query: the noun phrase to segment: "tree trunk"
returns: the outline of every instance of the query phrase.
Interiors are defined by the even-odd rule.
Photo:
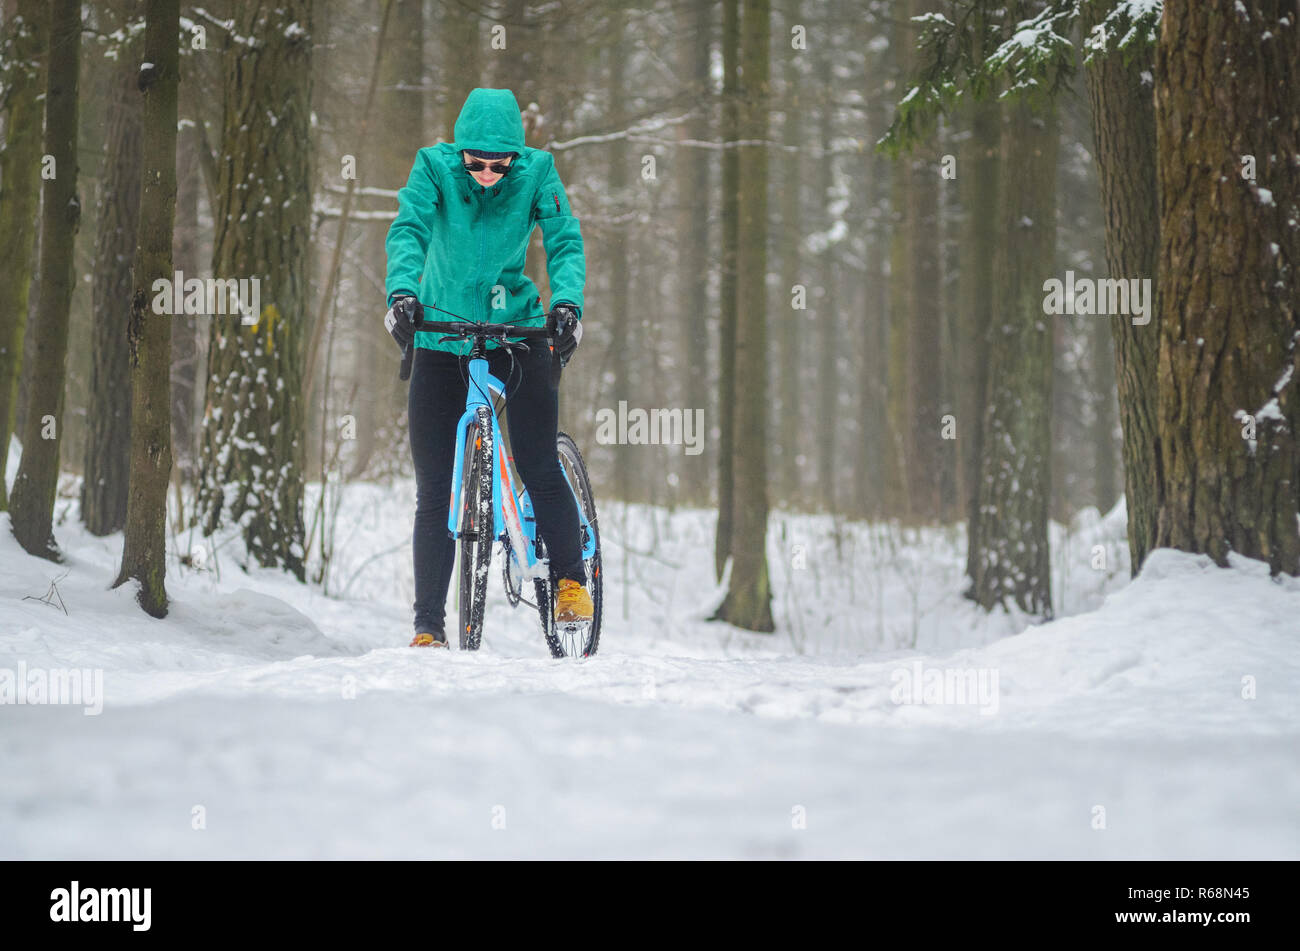
[[[733,550],[734,459],[733,407],[736,397],[737,249],[740,236],[739,219],[739,149],[730,146],[739,139],[738,68],[740,16],[739,0],[722,0],[722,138],[723,142],[721,215],[722,223],[722,262],[720,297],[718,403],[718,519],[715,540],[715,577],[720,580]]]
[[[0,512],[8,508],[6,473],[9,447],[14,426],[28,309],[41,181],[43,105],[40,99],[45,82],[44,70],[49,23],[45,0],[19,0],[6,5],[5,40],[5,141],[0,153],[0,261],[5,261],[5,277],[0,282]]]
[[[1051,413],[1054,319],[1043,312],[1042,283],[1055,269],[1055,188],[1058,135],[1054,111],[1020,102],[1010,107],[1002,138],[1000,209],[1003,234],[994,254],[992,330],[978,502],[979,525],[972,535],[974,570],[969,596],[987,610],[1012,602],[1028,614],[1046,618],[1052,615],[1048,537],[1051,461]]]
[[[918,187],[913,170],[915,156],[907,153],[894,162],[890,202],[888,316],[885,374],[885,507],[891,517],[911,518],[911,453],[908,435],[910,386],[908,380],[908,334],[915,311],[912,253],[918,242],[912,235],[919,224],[911,209],[912,193]],[[905,17],[895,27],[892,54],[896,82],[905,82],[912,75],[916,29]]]
[[[61,559],[51,531],[59,470],[69,314],[73,288],[74,242],[80,219],[80,204],[77,194],[77,163],[78,99],[81,14],[78,0],[52,0],[48,6],[49,46],[45,106],[45,154],[53,159],[54,177],[45,180],[42,201],[39,301],[33,330],[34,355],[21,461],[14,483],[11,505],[11,526],[16,538],[27,552],[54,560]]]
[[[394,0],[385,35],[385,50],[380,61],[377,109],[380,129],[402,131],[395,141],[375,142],[373,150],[376,175],[373,185],[396,190],[404,186],[417,150],[426,145],[424,119],[424,25],[422,0]],[[389,421],[398,418],[404,409],[407,386],[399,381],[394,370],[394,348],[388,335],[380,330],[378,320],[371,320],[357,342],[355,360],[358,379],[356,443],[349,464],[350,478],[362,478],[377,448],[383,455],[398,448],[390,443],[380,447],[380,439],[396,435]],[[386,230],[368,223],[369,260],[384,262]]]
[[[750,143],[739,149],[739,241],[736,258],[737,288],[735,335],[735,398],[732,402],[733,429],[732,566],[728,592],[714,617],[753,631],[774,631],[766,547],[768,509],[766,452],[768,389],[766,330],[767,290],[767,138],[769,129],[770,7],[768,0],[751,0],[745,4],[741,29],[742,78],[741,83],[741,138]]]
[[[140,67],[137,81],[143,94],[143,155],[139,212],[139,240],[134,259],[134,280],[129,331],[132,394],[130,454],[131,474],[122,564],[116,586],[133,579],[138,582],[137,601],[150,616],[163,617],[168,612],[165,585],[166,545],[166,498],[171,468],[171,316],[153,312],[154,282],[173,276],[172,244],[176,193],[176,157],[179,69],[179,0],[147,0],[144,58],[151,68]]]
[[[197,455],[195,421],[201,351],[198,323],[203,317],[186,315],[172,317],[171,409],[173,462],[182,480],[191,481],[196,475]],[[199,277],[203,269],[200,260],[199,192],[203,186],[200,171],[201,140],[195,127],[178,130],[177,151],[177,192],[173,239],[174,268],[188,276]],[[192,112],[196,123],[201,120]],[[180,85],[182,91],[185,86],[184,79]]]
[[[858,334],[859,366],[857,418],[862,429],[857,448],[854,513],[861,519],[881,515],[883,502],[882,487],[886,484],[889,447],[883,409],[886,405],[889,298],[889,283],[884,264],[888,250],[887,225],[883,212],[887,205],[894,164],[868,147],[865,151],[866,185],[863,191],[865,210],[866,269],[865,310]],[[889,126],[888,99],[883,87],[888,81],[889,52],[881,52],[868,59],[865,95],[869,104],[865,144],[876,142]]]
[[[1119,495],[1116,477],[1118,470],[1115,449],[1114,433],[1116,414],[1113,338],[1112,332],[1103,326],[1094,326],[1087,331],[1092,351],[1091,361],[1096,384],[1094,388],[1094,416],[1092,423],[1094,478],[1094,498],[1100,512],[1103,516],[1113,507]]]
[[[783,143],[787,148],[780,154],[784,181],[780,191],[780,218],[782,225],[777,239],[782,279],[777,289],[778,328],[774,334],[779,342],[777,356],[780,415],[777,445],[779,463],[777,485],[779,496],[787,505],[796,506],[802,502],[802,482],[799,461],[802,431],[807,427],[801,416],[801,340],[808,327],[808,291],[806,278],[802,271],[801,251],[804,236],[801,222],[803,169],[802,112],[807,107],[801,96],[799,57],[791,55],[786,60],[787,81],[785,111],[782,119]],[[794,308],[793,293],[796,285],[803,285],[803,309]],[[798,22],[798,7],[789,12],[790,26]]]
[[[213,317],[203,435],[198,516],[207,535],[226,522],[240,524],[249,558],[266,567],[280,566],[304,579],[302,350],[308,314],[307,245],[310,232],[312,179],[309,167],[311,0],[280,0],[276,4],[247,2],[236,6],[234,30],[239,36],[255,38],[252,51],[228,37],[224,54],[225,94],[213,271],[217,279],[257,279],[261,305],[255,324],[243,325],[239,315]]]
[[[1208,555],[1224,566],[1231,552],[1268,562],[1272,573],[1300,573],[1300,534],[1297,529],[1300,453],[1295,434],[1300,364],[1300,293],[1294,276],[1300,253],[1297,208],[1300,204],[1300,116],[1294,95],[1300,76],[1295,0],[1259,0],[1247,10],[1230,0],[1167,0],[1158,44],[1156,77],[1157,177],[1160,199],[1160,342],[1157,364],[1160,461],[1155,544]],[[1245,176],[1253,162],[1255,181]]]
[[[941,451],[941,368],[942,304],[939,190],[944,184],[939,175],[936,148],[920,144],[911,156],[903,159],[903,184],[907,270],[900,278],[911,284],[903,332],[906,367],[902,443],[906,458],[907,483],[904,492],[911,520],[929,522],[939,518],[944,455]],[[914,60],[913,51],[919,31],[914,27],[904,31],[909,53],[909,73]],[[911,15],[921,15],[934,5],[928,0],[911,0]]]
[[[119,48],[107,120],[105,169],[100,185],[93,285],[93,321],[91,386],[87,408],[87,433],[80,515],[89,532],[100,537],[116,531],[125,525],[130,461],[131,411],[128,330],[132,309],[132,258],[135,253],[141,189],[141,125],[143,105],[139,87],[139,45],[130,28],[138,13],[137,3],[127,3],[121,23],[127,36]]]
[[[833,57],[828,49],[821,57],[819,83],[822,99],[819,126],[821,154],[816,173],[820,190],[820,222],[825,232],[825,244],[819,255],[819,294],[815,302],[816,328],[819,350],[816,379],[818,420],[814,428],[817,448],[816,460],[818,485],[817,500],[824,512],[833,513],[836,509],[836,461],[839,444],[840,423],[838,409],[840,382],[838,378],[838,354],[846,342],[839,334],[837,314],[840,303],[836,295],[836,278],[835,245],[829,240],[835,223],[832,210],[834,171],[833,149],[835,97],[833,93]]]
[[[1131,569],[1135,576],[1155,540],[1160,451],[1156,406],[1156,360],[1160,337],[1157,268],[1160,243],[1160,223],[1156,179],[1156,133],[1153,88],[1150,80],[1154,67],[1154,51],[1140,50],[1095,57],[1086,71],[1105,221],[1106,262],[1112,279],[1152,279],[1152,322],[1135,326],[1127,316],[1111,319],[1120,423],[1123,431],[1122,451]],[[1118,0],[1095,0],[1082,6],[1082,24],[1085,35],[1115,7]]]
[[[962,399],[957,416],[957,439],[962,451],[968,532],[967,576],[973,578],[977,570],[976,560],[981,548],[978,540],[980,471],[984,444],[984,419],[988,396],[988,367],[990,354],[993,298],[993,253],[1001,237],[998,212],[1000,140],[1002,121],[1001,105],[983,101],[972,108],[971,133],[963,148],[959,170],[965,215],[960,276],[964,323],[961,348]]]
[[[629,239],[631,231],[624,214],[630,204],[627,142],[621,138],[612,141],[609,150],[609,195],[613,202],[613,220],[609,223],[606,252],[608,256],[610,291],[609,301],[610,363],[612,386],[610,396],[613,408],[617,413],[620,401],[631,399],[628,325],[634,317],[630,309]],[[626,120],[626,92],[624,32],[625,24],[623,11],[616,11],[611,16],[612,32],[609,42],[609,119],[612,127],[619,128]],[[616,445],[614,457],[615,495],[625,503],[633,499],[630,446]]]
[[[442,4],[441,30],[443,39],[441,49],[445,63],[456,65],[445,70],[446,99],[442,122],[444,141],[454,142],[454,124],[470,91],[479,85],[482,62],[479,16],[473,8],[459,3]],[[503,51],[494,51],[499,56]]]
[[[691,412],[702,408],[708,421],[716,418],[709,388],[709,318],[708,295],[710,182],[714,155],[697,146],[686,146],[676,152],[681,171],[676,180],[681,190],[678,231],[677,280],[681,324],[680,341],[682,359],[679,372],[684,374],[684,408]],[[680,66],[697,113],[681,127],[683,135],[699,143],[709,140],[711,130],[708,104],[710,41],[714,33],[711,8],[705,4],[692,4],[687,14],[688,37],[679,44]],[[710,495],[707,466],[713,461],[707,448],[700,458],[684,465],[679,495],[691,505],[707,506]]]

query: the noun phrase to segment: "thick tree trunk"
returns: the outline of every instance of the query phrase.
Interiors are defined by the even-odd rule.
[[[78,0],[52,0],[48,7],[49,46],[45,104],[45,154],[53,160],[54,177],[45,180],[42,201],[39,301],[33,331],[34,354],[28,408],[22,440],[23,451],[11,498],[11,527],[16,538],[27,552],[54,560],[61,558],[52,536],[52,521],[59,471],[69,314],[73,288],[73,250],[80,219],[80,203],[77,194],[77,164],[78,98],[81,20]]]
[[[5,262],[5,276],[0,282],[0,512],[9,508],[5,475],[11,436],[14,430],[34,253],[41,179],[44,71],[49,22],[46,0],[11,0],[5,8],[5,141],[0,153],[0,261]]]
[[[132,308],[132,259],[135,254],[141,190],[141,125],[143,105],[139,87],[139,46],[129,27],[139,11],[136,3],[126,4],[123,22],[128,37],[119,49],[107,119],[104,172],[100,185],[93,285],[93,319],[91,387],[87,407],[87,433],[80,517],[90,533],[101,536],[120,530],[125,525],[130,462],[131,408],[128,331]]]
[[[722,139],[725,144],[722,161],[722,266],[721,270],[718,397],[718,519],[715,540],[715,577],[720,580],[733,551],[734,445],[733,407],[736,397],[737,250],[740,237],[739,210],[740,161],[738,149],[730,146],[740,138],[739,93],[737,82],[740,19],[739,0],[722,0]]]
[[[139,240],[134,259],[134,280],[129,331],[132,396],[130,453],[131,474],[122,564],[117,586],[133,579],[138,583],[137,600],[145,612],[157,618],[167,615],[165,583],[166,547],[166,499],[171,467],[171,316],[153,312],[154,281],[173,278],[172,249],[176,191],[176,157],[179,69],[179,0],[147,0],[144,62],[153,66],[140,68],[138,80],[144,98]]]
[[[1116,415],[1113,333],[1103,326],[1094,326],[1088,330],[1094,381],[1094,416],[1092,422],[1093,461],[1094,467],[1094,500],[1101,514],[1107,513],[1119,498],[1119,492],[1116,476],[1119,470],[1116,458],[1114,434]]]
[[[741,137],[751,144],[740,147],[739,190],[739,235],[736,260],[738,278],[735,341],[735,398],[732,403],[733,428],[732,567],[728,592],[714,617],[746,629],[763,632],[774,631],[766,547],[768,509],[766,451],[768,405],[766,328],[767,296],[767,138],[769,129],[770,7],[768,0],[751,0],[745,4],[741,26],[742,80]]]
[[[312,176],[309,169],[312,3],[308,0],[250,1],[236,6],[234,30],[239,36],[255,38],[253,50],[228,38],[224,56],[225,94],[213,271],[216,279],[258,279],[261,309],[253,325],[242,325],[240,316],[214,316],[208,366],[208,385],[203,428],[198,519],[207,535],[226,522],[240,525],[249,557],[265,567],[280,566],[304,579],[302,352],[308,311],[307,248],[310,230]]]
[[[1156,131],[1152,77],[1154,51],[1140,50],[1095,57],[1086,71],[1105,221],[1106,266],[1112,279],[1152,279],[1152,293],[1158,302],[1157,266],[1160,243],[1160,221],[1156,180]],[[1160,336],[1157,305],[1152,301],[1151,323],[1136,326],[1128,316],[1111,319],[1120,423],[1123,431],[1122,449],[1131,569],[1135,575],[1155,542],[1160,451],[1156,409],[1156,360]],[[1115,7],[1118,0],[1094,0],[1081,8],[1085,35]]]
[[[1157,363],[1160,464],[1155,544],[1208,554],[1224,566],[1231,552],[1268,562],[1272,573],[1300,574],[1300,535],[1297,531],[1300,454],[1296,433],[1300,379],[1300,293],[1294,273],[1300,259],[1300,228],[1295,227],[1300,198],[1300,111],[1295,108],[1300,79],[1296,0],[1258,0],[1247,8],[1230,0],[1166,0],[1158,47],[1156,77],[1157,176],[1160,199],[1160,343]],[[1255,179],[1244,176],[1253,162]]]
[[[974,571],[969,596],[987,610],[1012,603],[1029,614],[1046,618],[1052,615],[1048,529],[1051,463],[1050,424],[1053,365],[1053,318],[1044,314],[1042,283],[1055,269],[1055,187],[1058,133],[1054,112],[1020,103],[1008,108],[1009,120],[1003,128],[999,209],[1004,233],[994,254],[992,334],[989,359],[988,398],[979,484],[978,527],[972,534]]]
[[[962,399],[956,416],[958,445],[964,448],[961,456],[968,528],[967,576],[973,578],[977,570],[976,560],[981,548],[978,540],[980,471],[984,448],[984,419],[988,396],[988,371],[993,300],[993,255],[1002,235],[998,212],[1000,141],[1002,121],[1001,105],[993,102],[976,103],[971,113],[971,133],[962,150],[959,175],[965,214],[962,247],[963,255],[960,273],[963,325],[960,350],[962,385]]]

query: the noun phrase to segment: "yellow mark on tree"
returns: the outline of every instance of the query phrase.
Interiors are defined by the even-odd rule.
[[[278,310],[274,304],[268,304],[261,310],[257,324],[253,326],[255,333],[260,335],[265,330],[266,353],[270,354],[273,350],[273,338],[276,323],[280,318]]]

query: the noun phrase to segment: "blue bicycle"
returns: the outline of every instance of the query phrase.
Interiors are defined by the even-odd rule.
[[[520,479],[518,491],[503,449],[495,402],[505,406],[505,385],[489,371],[486,345],[489,340],[508,350],[529,350],[528,343],[506,337],[543,341],[553,352],[554,326],[532,327],[464,321],[422,321],[417,330],[443,334],[438,341],[471,340],[466,407],[457,427],[448,531],[460,544],[459,614],[461,650],[478,650],[482,636],[490,562],[494,541],[503,543],[503,572],[507,599],[513,608],[523,603],[538,610],[546,642],[554,657],[586,657],[596,654],[601,629],[602,605],[601,558],[594,497],[585,464],[574,440],[564,431],[557,434],[557,460],[577,501],[588,590],[595,608],[591,622],[558,622],[554,619],[556,588],[551,577],[544,541],[537,534],[532,504]],[[552,356],[551,385],[558,386],[560,370],[559,355]],[[536,603],[523,598],[524,583],[532,580]],[[403,359],[402,378],[409,376],[410,350]]]

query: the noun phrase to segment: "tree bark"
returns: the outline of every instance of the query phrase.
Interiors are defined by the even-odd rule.
[[[1055,187],[1058,135],[1054,110],[1021,102],[1010,107],[1002,138],[1000,207],[1003,236],[994,253],[992,338],[988,373],[989,397],[984,423],[984,442],[979,482],[978,527],[972,534],[974,570],[968,595],[987,610],[1012,603],[1029,614],[1045,618],[1052,616],[1048,524],[1051,476],[1051,413],[1054,320],[1043,312],[1042,282],[1055,270]]]
[[[217,279],[258,279],[261,306],[254,325],[242,325],[239,315],[213,317],[203,432],[198,516],[207,535],[226,522],[239,524],[249,557],[265,567],[279,566],[304,579],[302,350],[308,310],[307,247],[310,231],[312,178],[309,169],[312,3],[308,0],[249,1],[234,8],[234,32],[255,42],[252,50],[228,37],[223,55],[225,94],[213,271]]]
[[[732,402],[733,429],[732,566],[728,592],[714,617],[756,632],[774,631],[766,547],[768,509],[766,451],[768,405],[766,328],[767,294],[767,138],[769,130],[770,10],[769,0],[751,0],[745,4],[741,26],[742,65],[740,131],[747,144],[739,148],[739,241],[736,258],[737,287],[735,335],[735,398]]]
[[[1296,435],[1300,356],[1300,296],[1294,274],[1300,259],[1300,228],[1295,227],[1300,199],[1300,115],[1294,97],[1300,74],[1295,0],[1259,0],[1246,8],[1229,0],[1166,0],[1157,51],[1156,88],[1157,172],[1160,206],[1160,340],[1157,364],[1160,464],[1155,544],[1209,555],[1222,566],[1233,553],[1268,562],[1272,573],[1300,573],[1300,534],[1297,530],[1300,453]],[[1255,163],[1255,180],[1248,179],[1249,157]]]
[[[138,11],[137,3],[126,3],[122,23],[126,37],[119,49],[107,119],[105,171],[100,184],[93,285],[92,377],[87,409],[87,433],[80,515],[88,531],[101,537],[121,529],[125,525],[130,462],[132,398],[130,384],[128,329],[132,310],[132,259],[135,254],[141,190],[141,127],[143,103],[138,84],[140,70],[139,45],[129,28]]]
[[[171,316],[153,312],[154,282],[174,276],[172,248],[176,195],[176,157],[179,69],[179,0],[147,0],[144,63],[137,78],[143,95],[143,132],[138,244],[133,265],[134,280],[129,329],[129,358],[132,389],[130,483],[122,564],[116,586],[133,579],[138,583],[137,600],[144,611],[155,618],[166,616],[168,600],[165,588],[166,542],[166,499],[171,467]]]
[[[5,277],[0,282],[0,511],[7,510],[9,503],[6,479],[7,457],[14,428],[26,328],[41,183],[43,105],[40,98],[45,84],[45,60],[49,25],[45,0],[20,0],[7,4],[5,30],[5,141],[0,153],[0,260],[5,262]]]
[[[680,320],[681,371],[684,375],[684,407],[691,411],[702,409],[708,421],[716,418],[709,388],[709,317],[708,298],[710,178],[713,166],[712,155],[699,147],[689,146],[678,148],[680,199],[677,266]],[[711,133],[708,109],[710,42],[714,32],[710,5],[691,4],[686,15],[688,35],[679,44],[680,67],[696,114],[681,127],[683,135],[697,142],[707,141]],[[708,475],[711,455],[707,449],[700,459],[685,467],[678,495],[690,504],[706,506],[710,496]]]
[[[907,480],[904,489],[907,510],[912,521],[931,522],[939,517],[941,505],[940,491],[944,464],[941,449],[941,369],[942,303],[939,189],[944,185],[939,176],[937,149],[923,144],[903,160],[903,187],[907,271],[899,278],[911,284],[906,299],[909,306],[904,320],[905,382],[902,446],[906,457]],[[910,14],[921,15],[934,5],[930,0],[911,0]],[[914,26],[905,31],[908,52],[914,49],[918,30]]]
[[[628,326],[631,321],[629,247],[631,229],[624,214],[630,203],[627,139],[613,140],[609,149],[609,194],[614,203],[614,221],[609,222],[606,252],[608,256],[611,319],[608,323],[610,338],[611,402],[616,413],[621,400],[630,400],[632,395]],[[616,128],[625,123],[627,85],[625,73],[626,50],[624,45],[625,15],[620,9],[611,14],[611,36],[609,40],[609,104],[611,125]],[[630,446],[615,446],[614,463],[615,493],[620,500],[627,502],[633,499],[631,453]]]
[[[78,0],[51,0],[48,7],[49,45],[45,103],[45,154],[54,158],[54,176],[45,181],[42,199],[39,302],[33,331],[34,353],[28,409],[22,442],[23,451],[11,498],[11,527],[16,538],[28,553],[55,560],[61,559],[51,531],[59,470],[69,317],[73,286],[73,250],[80,219],[80,204],[77,192],[77,139],[81,12]]]
[[[838,436],[840,428],[838,401],[841,385],[838,372],[838,354],[846,342],[839,334],[837,315],[841,302],[837,299],[835,247],[830,238],[835,222],[832,210],[834,169],[833,150],[835,97],[833,93],[833,55],[830,49],[821,54],[819,85],[823,101],[820,105],[818,137],[820,141],[821,154],[816,173],[821,190],[819,216],[826,240],[819,256],[819,292],[814,304],[819,352],[816,378],[818,418],[816,428],[818,490],[816,498],[823,510],[829,513],[836,512],[836,453],[841,451]]]
[[[379,86],[376,110],[381,130],[402,130],[393,143],[375,143],[372,160],[376,170],[375,186],[397,190],[404,185],[417,150],[426,145],[424,117],[424,24],[422,0],[394,0],[385,36],[386,49],[379,64]],[[369,320],[357,343],[356,365],[359,384],[357,400],[357,437],[349,464],[350,478],[362,478],[383,436],[391,440],[395,433],[391,422],[403,413],[406,391],[393,368],[394,349],[388,335],[382,331],[378,320]],[[370,224],[367,244],[371,248],[370,259],[376,263],[385,261],[385,230]],[[383,445],[381,455],[397,446]]]
[[[172,317],[171,409],[173,461],[179,476],[187,483],[197,475],[197,454],[195,418],[199,383],[199,364],[202,357],[198,323],[203,317],[182,315]],[[200,244],[199,195],[203,186],[200,168],[201,140],[196,125],[177,130],[177,191],[173,238],[173,267],[188,276],[200,277],[202,272]],[[193,101],[184,95],[185,85],[192,77],[186,72],[177,95],[188,102]],[[187,110],[196,124],[201,120],[194,110]]]
[[[1114,433],[1116,418],[1115,381],[1115,363],[1112,331],[1102,326],[1094,326],[1087,331],[1092,352],[1090,360],[1095,381],[1092,432],[1094,472],[1094,500],[1101,514],[1106,515],[1120,497],[1116,477],[1119,470],[1116,459]]]
[[[1159,299],[1157,268],[1160,244],[1160,220],[1156,179],[1156,129],[1153,90],[1154,50],[1095,56],[1086,72],[1105,222],[1105,252],[1109,276],[1114,279],[1151,279],[1154,298]],[[1151,323],[1136,326],[1128,316],[1111,319],[1119,416],[1123,434],[1122,450],[1131,570],[1135,576],[1155,542],[1160,466],[1160,447],[1157,423],[1156,362],[1159,343],[1159,309],[1153,300]],[[1094,0],[1082,6],[1082,25],[1085,36],[1116,6],[1118,0]]]
[[[984,420],[988,397],[988,377],[993,309],[993,256],[1001,237],[998,211],[1000,142],[1003,108],[995,102],[979,102],[971,111],[971,133],[962,150],[959,175],[965,212],[960,277],[964,324],[961,340],[962,399],[957,416],[957,441],[964,450],[961,455],[968,529],[967,577],[975,577],[980,546],[978,535],[980,526],[979,507],[980,471],[984,448]]]
[[[783,224],[777,237],[782,281],[777,289],[778,341],[777,361],[780,401],[777,483],[778,496],[788,505],[795,506],[802,502],[802,483],[799,459],[801,452],[801,434],[806,427],[801,415],[801,341],[808,327],[808,286],[802,268],[803,224],[801,220],[804,148],[802,114],[807,105],[803,98],[800,77],[800,57],[791,55],[786,58],[785,110],[782,119],[782,142],[787,147],[781,154],[784,182],[780,190],[780,219]],[[795,309],[792,296],[796,285],[803,285],[804,309]],[[787,29],[800,21],[798,3],[788,13]]]
[[[866,284],[863,319],[859,334],[858,418],[861,431],[856,453],[855,515],[863,519],[881,516],[885,500],[881,489],[887,482],[887,468],[890,456],[885,417],[889,320],[889,282],[885,270],[885,258],[888,252],[887,223],[884,214],[890,192],[894,163],[867,147],[865,151],[866,185],[864,190],[866,245]],[[889,52],[881,52],[868,59],[865,94],[868,103],[866,144],[876,142],[889,126],[888,97],[884,87],[889,80]]]
[[[472,7],[456,3],[443,4],[441,28],[443,40],[441,47],[445,63],[455,63],[455,68],[446,69],[446,98],[442,120],[444,140],[450,142],[454,141],[454,124],[470,91],[479,85],[482,66],[482,44],[478,14]]]
[[[722,0],[722,138],[723,142],[721,215],[722,223],[722,261],[719,309],[718,458],[718,519],[715,538],[715,577],[720,580],[733,551],[734,437],[732,408],[736,398],[737,247],[740,238],[738,193],[740,168],[739,150],[731,145],[739,139],[738,76],[740,13],[738,0]]]

